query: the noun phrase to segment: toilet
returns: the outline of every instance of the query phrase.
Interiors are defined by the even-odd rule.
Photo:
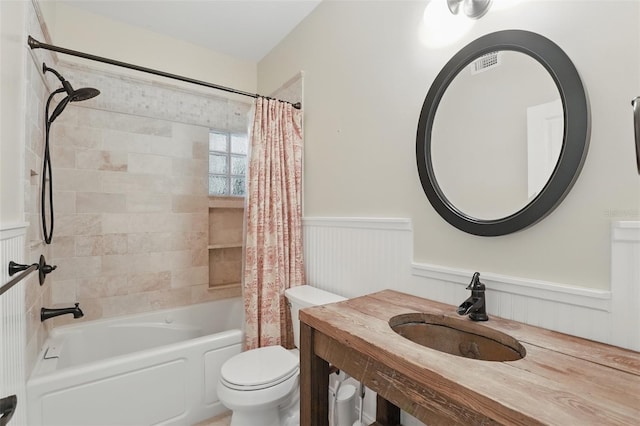
[[[299,353],[297,349],[289,350],[279,346],[269,346],[246,351],[232,357],[223,364],[217,387],[218,396],[223,405],[232,411],[231,426],[299,426]],[[320,305],[347,300],[343,297],[306,285],[286,289],[285,293],[291,312],[295,345],[298,349],[300,342],[299,310],[307,307]]]

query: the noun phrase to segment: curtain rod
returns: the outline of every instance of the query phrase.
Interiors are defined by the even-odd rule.
[[[264,96],[227,87],[170,73],[131,64],[94,55],[76,51],[44,43],[41,42],[28,35],[28,46],[32,49],[42,48],[43,49],[70,55],[104,63],[160,76],[215,89],[227,92],[255,98],[262,97],[269,99],[275,99]],[[295,109],[301,109],[301,104],[284,101],[291,104]]]

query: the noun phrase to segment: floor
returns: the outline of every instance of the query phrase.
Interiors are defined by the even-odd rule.
[[[229,412],[224,414],[223,414],[210,419],[205,420],[193,426],[229,426],[231,419],[231,413]]]

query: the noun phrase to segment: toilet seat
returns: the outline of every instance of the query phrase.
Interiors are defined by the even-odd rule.
[[[299,359],[281,346],[269,346],[243,352],[233,357],[222,365],[220,380],[227,388],[243,391],[252,391],[264,389],[275,386],[291,378],[299,373]]]

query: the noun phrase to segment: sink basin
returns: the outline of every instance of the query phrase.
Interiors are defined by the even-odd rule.
[[[513,361],[521,359],[526,355],[526,350],[518,341],[508,335],[479,324],[466,320],[424,313],[409,313],[392,317],[389,321],[391,328],[400,335],[420,345],[446,353],[462,357],[487,361]]]

